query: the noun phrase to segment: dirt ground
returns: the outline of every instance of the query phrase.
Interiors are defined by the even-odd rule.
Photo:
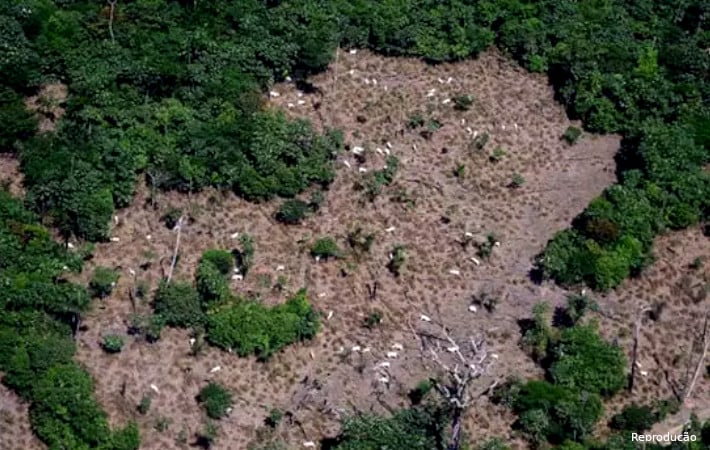
[[[292,412],[294,421],[282,423],[274,433],[296,447],[337,433],[341,417],[356,410],[382,412],[407,404],[406,393],[436,368],[422,357],[411,329],[426,329],[422,313],[447,326],[456,337],[484,336],[498,359],[476,389],[509,376],[532,377],[541,371],[519,348],[518,319],[529,317],[532,305],[542,299],[558,305],[568,292],[548,283],[536,284],[529,280],[530,263],[556,231],[562,229],[615,178],[613,157],[619,146],[619,137],[585,135],[572,147],[559,139],[570,124],[545,77],[528,74],[493,50],[467,62],[429,66],[414,59],[384,58],[361,50],[355,54],[342,51],[329,71],[311,79],[316,92],[304,93],[288,82],[274,87],[271,102],[293,117],[309,118],[318,126],[343,128],[349,148],[364,147],[364,160],[357,161],[351,149],[338,156],[338,174],[320,211],[299,225],[285,226],[272,220],[278,201],[254,205],[225,192],[207,191],[189,197],[173,193],[158,194],[156,208],[151,207],[146,187],[141,187],[132,206],[118,212],[112,236],[119,241],[97,245],[96,256],[84,273],[87,278],[95,264],[119,268],[123,274],[112,297],[95,303],[78,338],[80,360],[95,377],[97,396],[115,425],[134,419],[141,425],[143,449],[182,449],[204,425],[204,415],[195,401],[196,392],[211,379],[225,384],[235,395],[234,411],[218,423],[219,435],[215,448],[240,450],[265,433],[264,420],[272,407]],[[324,314],[323,329],[312,342],[290,346],[265,364],[208,347],[196,356],[190,355],[189,332],[167,328],[159,342],[150,344],[129,337],[122,353],[107,356],[98,345],[103,334],[125,334],[128,317],[135,311],[127,291],[138,282],[155,288],[170,262],[176,235],[159,221],[170,206],[189,211],[193,220],[183,228],[176,278],[192,280],[200,253],[209,248],[236,248],[234,233],[248,233],[255,239],[255,265],[244,281],[233,281],[233,290],[274,304],[301,287],[307,287],[312,303]],[[705,298],[693,302],[707,284],[708,270],[687,268],[696,256],[710,254],[709,242],[695,229],[659,238],[657,263],[640,278],[630,280],[614,293],[597,299],[605,312],[599,319],[605,334],[630,351],[634,317],[640,301],[668,303],[660,320],[644,325],[640,361],[648,376],[639,377],[634,396],[613,401],[612,413],[624,402],[651,400],[670,393],[663,370],[680,380],[687,364],[674,358],[686,354]],[[481,396],[471,408],[465,426],[473,443],[495,436],[514,441],[510,428],[512,414]],[[331,236],[347,251],[346,235],[357,227],[376,235],[371,251],[361,257],[316,263],[307,251],[316,237]],[[371,203],[355,187],[363,172],[382,168],[386,150],[401,160],[395,180]],[[461,245],[467,232],[479,243],[493,232],[499,242],[488,259],[476,256],[476,245]],[[405,245],[406,262],[400,277],[394,277],[386,268],[393,246]],[[486,294],[499,300],[494,312],[468,310],[473,298]],[[383,372],[375,369],[395,343],[405,348],[389,360],[388,383],[378,381]],[[451,97],[470,94],[475,100],[469,111],[455,111]],[[383,312],[383,323],[369,330],[362,321],[374,310]],[[152,409],[142,416],[135,409],[144,395],[152,395]],[[485,132],[491,137],[482,151],[474,148],[471,141]],[[406,125],[416,112],[425,120],[425,127],[413,130]],[[692,398],[707,398],[708,381],[700,380]],[[518,189],[509,186],[515,173],[525,181]],[[135,312],[149,311],[148,301],[137,301]],[[353,345],[370,352],[352,352]],[[377,284],[374,298],[367,290]]]

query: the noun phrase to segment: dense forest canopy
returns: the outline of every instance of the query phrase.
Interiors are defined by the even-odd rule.
[[[570,117],[581,119],[589,131],[624,134],[624,144],[617,157],[618,181],[590,204],[568,229],[557,234],[537,262],[541,274],[563,284],[585,283],[600,290],[611,289],[652,262],[652,240],[662,232],[707,222],[710,209],[710,26],[710,3],[700,0],[540,0],[465,1],[461,0],[268,0],[117,0],[106,2],[79,0],[7,0],[0,2],[0,151],[16,154],[21,163],[27,195],[24,203],[0,193],[0,308],[0,365],[4,382],[32,404],[30,417],[36,434],[53,448],[137,448],[136,427],[109,433],[106,419],[91,395],[91,378],[71,360],[74,351],[67,322],[88,307],[86,289],[65,281],[63,271],[81,269],[81,260],[53,242],[41,223],[86,240],[107,240],[112,213],[131,202],[139,175],[153,188],[195,191],[208,186],[230,190],[252,201],[295,196],[312,184],[326,186],[335,178],[333,159],[344,143],[338,130],[315,131],[306,121],[292,121],[266,104],[264,94],[272,83],[290,77],[299,84],[328,65],[337,47],[367,47],[384,54],[415,56],[434,63],[472,57],[494,44],[532,71],[547,73]],[[578,407],[578,389],[592,390],[594,399],[618,390],[618,378],[601,384],[591,372],[586,379],[570,375],[585,358],[550,367],[551,384],[526,385],[512,405],[532,436],[540,440],[584,439],[599,415],[598,406],[583,411],[571,431],[552,427],[549,421]],[[43,104],[40,112],[51,118],[59,106],[66,111],[54,132],[37,134],[37,118],[25,108],[24,100],[46,83],[64,83],[70,92],[64,105]],[[272,335],[270,344],[253,344],[231,329],[238,320],[214,313],[211,326],[229,325],[229,341],[244,343],[244,353],[270,351],[305,334],[301,330],[288,337]],[[363,432],[367,423],[348,422],[341,448],[368,449],[380,445],[381,434]],[[374,425],[404,437],[424,420],[416,410]],[[578,332],[588,343],[592,330],[562,331],[556,349],[576,344]],[[186,305],[202,308],[196,295],[187,287],[175,294]],[[549,396],[564,391],[555,401],[570,400],[564,405],[543,403],[532,395]],[[174,324],[185,326],[189,321],[172,309]],[[431,448],[433,436],[418,436],[422,448]],[[277,314],[254,307],[256,315]],[[609,359],[618,368],[619,363],[611,349]]]

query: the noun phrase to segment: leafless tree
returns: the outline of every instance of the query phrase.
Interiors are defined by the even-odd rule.
[[[704,316],[704,321],[699,343],[700,345],[700,355],[697,361],[692,377],[687,384],[683,395],[683,400],[687,400],[691,395],[700,373],[710,345],[710,309],[707,309]],[[691,346],[691,353],[693,346]],[[688,359],[692,361],[692,358]]]
[[[489,353],[485,339],[482,335],[476,336],[470,336],[460,339],[454,338],[443,324],[432,321],[423,323],[419,330],[415,329],[410,323],[410,327],[420,343],[421,354],[424,359],[434,363],[431,379],[437,392],[446,400],[451,407],[452,415],[451,435],[447,446],[447,450],[456,450],[460,448],[462,422],[463,416],[474,400],[488,393],[498,384],[499,380],[491,375],[490,369],[498,355]]]
[[[654,309],[646,303],[639,308],[635,322],[634,335],[632,354],[631,372],[629,378],[629,383],[628,387],[630,392],[633,391],[637,368],[638,351],[640,334],[644,317]]]
[[[115,43],[115,38],[113,29],[113,25],[115,12],[115,8],[117,1],[118,0],[107,0],[109,4],[110,9],[109,10],[109,31],[112,43]]]

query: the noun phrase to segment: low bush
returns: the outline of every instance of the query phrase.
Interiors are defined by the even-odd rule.
[[[123,349],[124,341],[122,337],[118,335],[107,335],[103,337],[102,348],[108,353],[119,353]]]
[[[228,410],[232,405],[232,394],[224,387],[217,383],[212,382],[201,389],[197,397],[198,402],[204,407],[209,418],[216,419],[220,419],[228,414]]]
[[[472,106],[474,102],[474,98],[472,96],[463,94],[464,95],[458,95],[453,98],[454,106],[455,109],[461,111],[465,111],[469,110]]]
[[[330,258],[338,258],[342,256],[342,252],[341,250],[333,238],[329,237],[318,238],[311,247],[310,254],[315,258],[321,258],[327,260]]]
[[[390,258],[387,267],[390,272],[396,277],[400,276],[402,270],[405,264],[407,255],[406,254],[405,247],[402,245],[396,245],[392,250],[390,254]]]
[[[239,299],[234,299],[219,306],[209,312],[207,318],[207,341],[224,349],[231,349],[241,356],[255,354],[263,361],[287,345],[314,337],[320,327],[319,317],[307,300],[305,290],[301,290],[283,304],[269,308],[255,301]]]
[[[95,269],[89,284],[89,289],[92,296],[95,297],[104,298],[110,295],[114,288],[119,277],[118,273],[111,269],[104,267],[98,267]]]
[[[311,211],[309,204],[301,200],[295,199],[290,199],[283,202],[279,208],[275,216],[278,221],[287,224],[297,224],[304,220],[309,215]]]
[[[578,128],[573,126],[569,126],[565,131],[562,137],[569,145],[573,145],[581,137],[582,131]]]
[[[204,316],[198,292],[191,284],[182,282],[174,281],[168,283],[167,280],[162,280],[156,292],[153,304],[155,313],[164,318],[166,325],[189,328],[198,326],[204,323]]]
[[[617,430],[624,431],[628,431],[638,433],[649,430],[659,420],[651,407],[632,404],[627,406],[619,413],[613,416],[610,422],[610,427]]]

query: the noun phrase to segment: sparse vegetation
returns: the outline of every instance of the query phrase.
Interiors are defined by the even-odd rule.
[[[511,188],[516,189],[520,188],[524,185],[526,181],[524,177],[520,174],[518,173],[514,173],[508,186]]]
[[[390,272],[396,277],[400,276],[403,268],[406,262],[407,255],[405,246],[398,244],[392,249],[387,267]]]

